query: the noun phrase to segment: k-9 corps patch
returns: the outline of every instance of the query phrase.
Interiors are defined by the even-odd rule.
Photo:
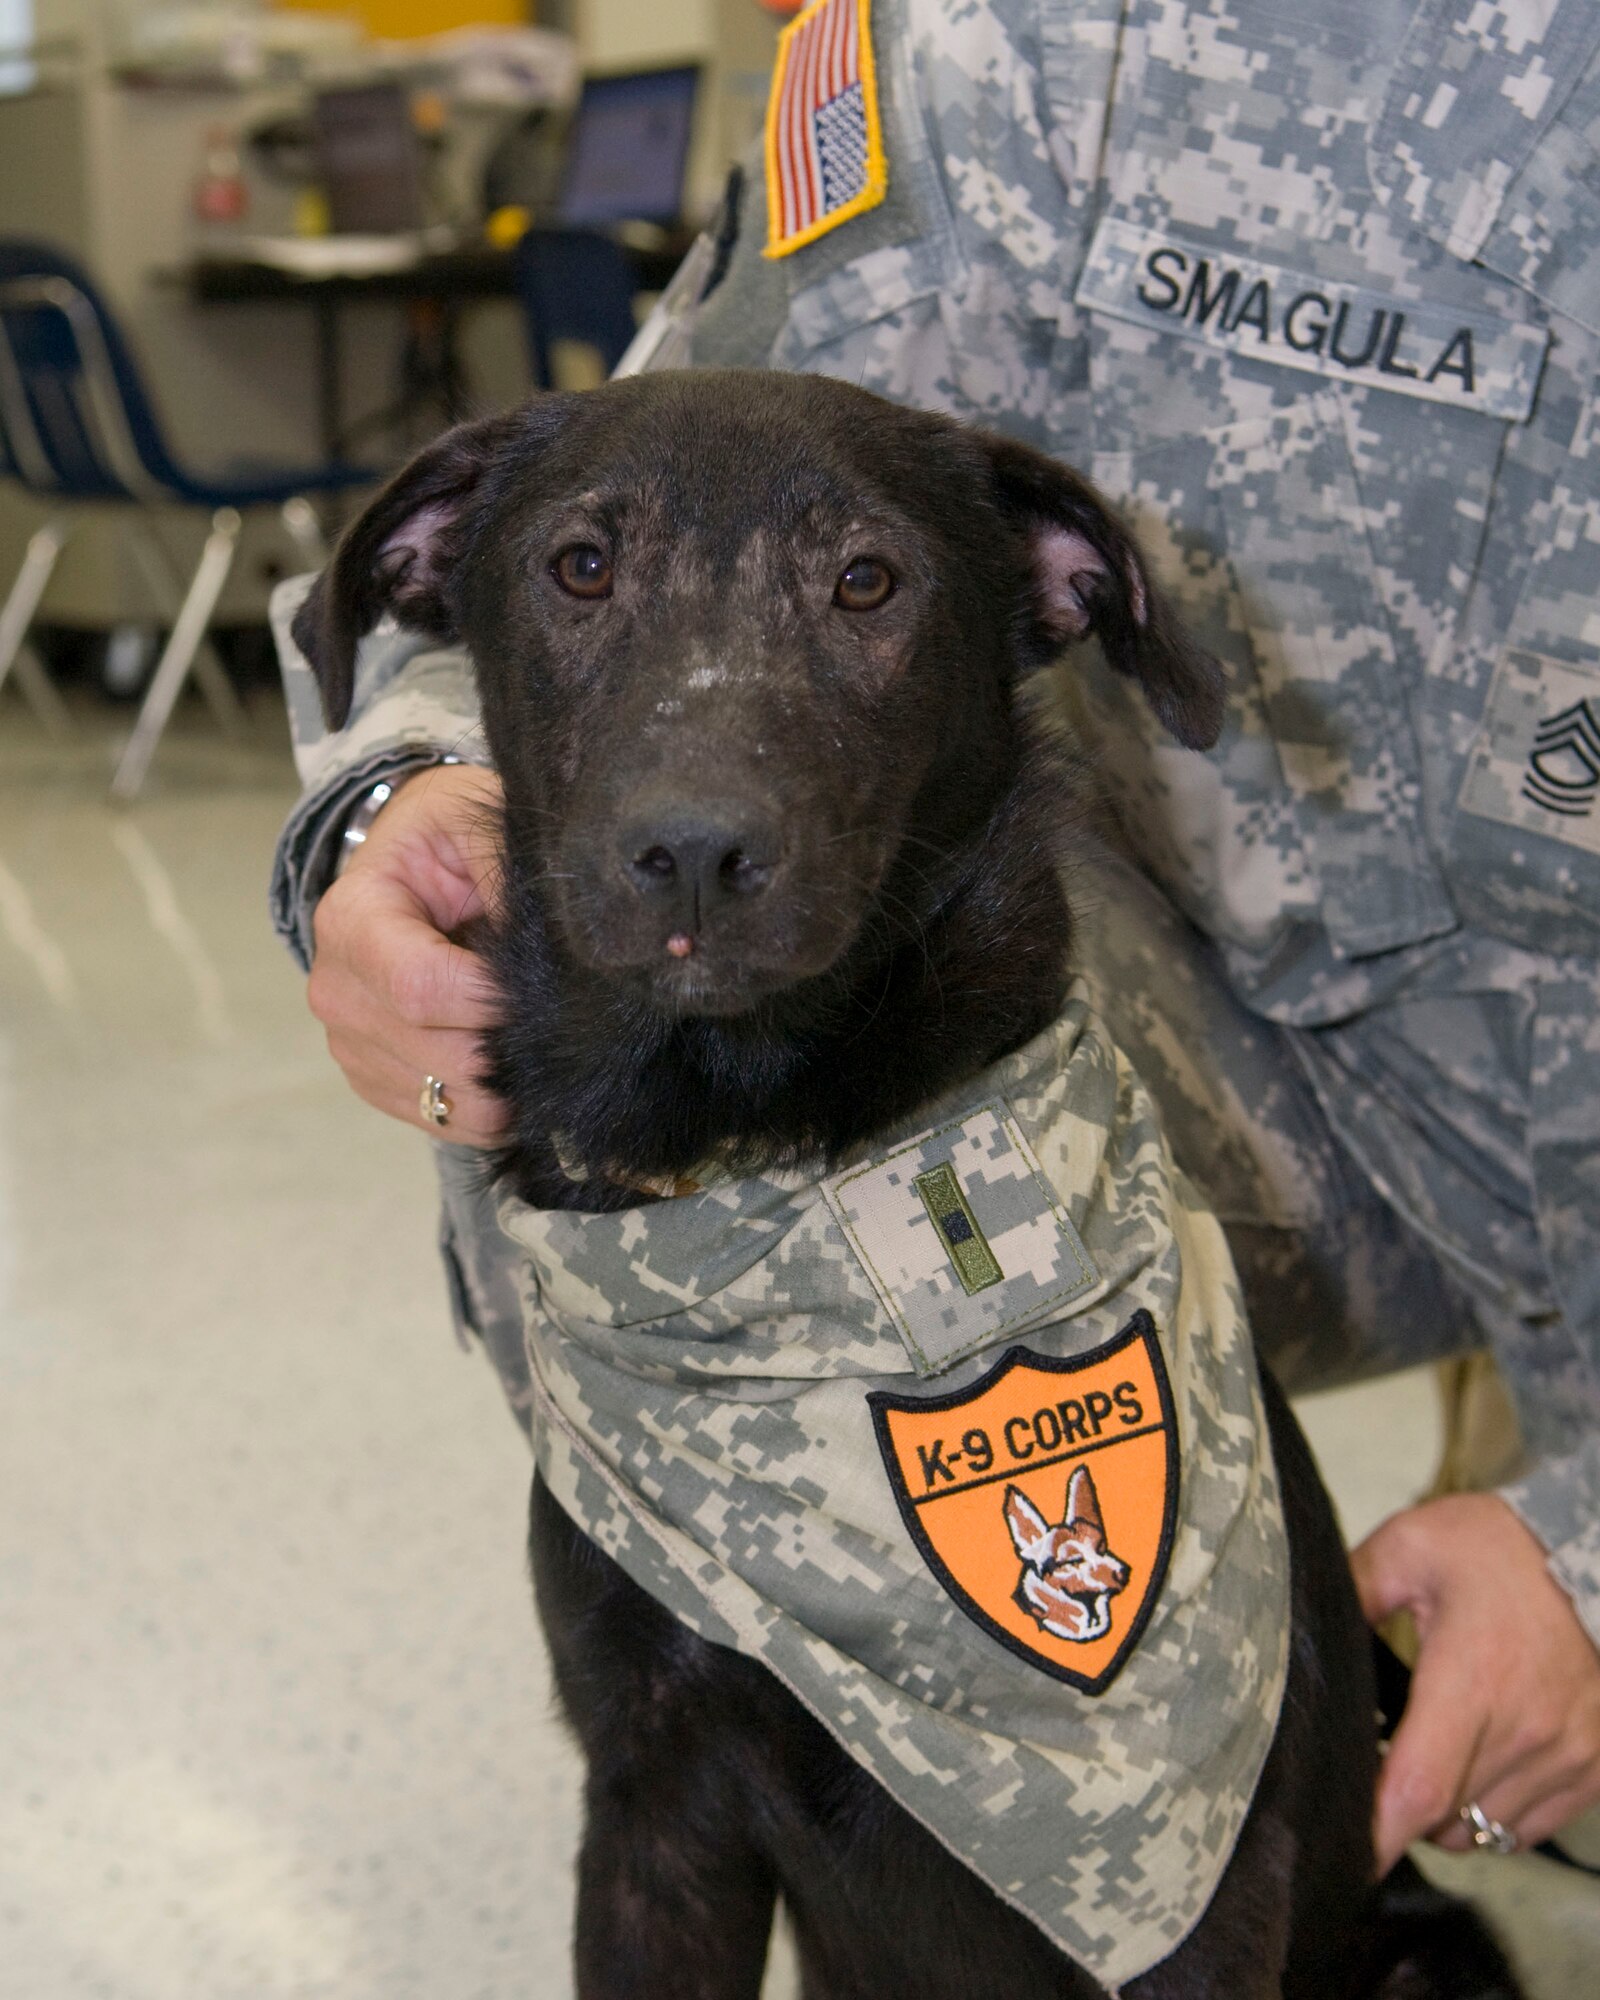
[[[876,1391],[867,1398],[890,1483],[906,1527],[939,1583],[969,1617],[1028,1662],[1092,1696],[1109,1685],[1133,1649],[1152,1611],[1167,1570],[1178,1501],[1178,1441],[1170,1389],[1153,1320],[1141,1309],[1114,1340],[1080,1357],[1055,1360],[1016,1346],[968,1389],[929,1399]]]
[[[815,0],[786,29],[780,39],[767,113],[765,151],[769,227],[765,255],[783,257],[882,201],[888,186],[870,31],[870,0]]]

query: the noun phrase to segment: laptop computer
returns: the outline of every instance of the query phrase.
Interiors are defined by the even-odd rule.
[[[563,228],[596,228],[628,220],[673,225],[681,219],[685,177],[699,71],[697,64],[586,78],[572,123],[553,221]]]

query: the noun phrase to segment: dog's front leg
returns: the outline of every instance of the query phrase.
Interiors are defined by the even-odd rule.
[[[575,1946],[576,1992],[580,2000],[759,2000],[776,1900],[773,1879],[756,1854],[713,1822],[718,1803],[714,1789],[674,1786],[660,1761],[642,1760],[591,1778],[587,1791],[587,1823],[579,1862]]]
[[[765,1852],[758,1775],[744,1749],[749,1664],[691,1634],[577,1530],[536,1477],[531,1512],[530,1550],[536,1590],[562,1704],[588,1759],[585,1830],[579,1863],[575,1953],[578,2000],[757,2000],[762,1984],[777,1889]]]

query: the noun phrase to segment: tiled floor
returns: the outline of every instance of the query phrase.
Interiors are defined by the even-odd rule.
[[[526,1452],[486,1369],[451,1344],[434,1256],[426,1144],[369,1114],[344,1092],[263,912],[267,857],[293,783],[275,704],[258,701],[254,744],[224,750],[197,716],[161,754],[147,800],[119,815],[102,803],[114,741],[104,715],[86,709],[76,744],[49,746],[8,693],[0,715],[0,1997],[24,2000],[564,2000],[577,1768],[556,1727],[521,1567]],[[1435,1421],[1428,1383],[1325,1401],[1309,1412],[1354,1528],[1365,1526],[1427,1476]],[[1485,1863],[1472,1872],[1502,1891],[1538,2000],[1592,2000],[1600,1985],[1600,1892],[1547,1894],[1542,1864]],[[768,1993],[793,1991],[778,1963]]]

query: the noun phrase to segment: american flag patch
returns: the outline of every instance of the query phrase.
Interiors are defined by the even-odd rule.
[[[766,163],[769,226],[766,256],[785,256],[883,199],[887,186],[870,31],[870,0],[816,0],[787,27],[780,40],[767,114]]]

